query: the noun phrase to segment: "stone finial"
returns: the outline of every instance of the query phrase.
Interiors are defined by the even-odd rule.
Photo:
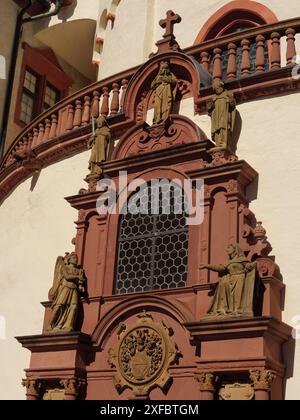
[[[177,14],[176,14],[171,10],[169,10],[166,15],[166,19],[160,20],[159,25],[166,30],[162,39],[156,43],[158,49],[157,53],[164,53],[170,51],[180,51],[180,47],[178,43],[174,34],[174,25],[181,22],[181,17]]]

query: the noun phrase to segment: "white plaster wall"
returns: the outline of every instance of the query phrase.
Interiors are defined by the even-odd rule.
[[[229,2],[225,0],[144,0],[121,0],[116,13],[116,19],[113,27],[109,21],[104,36],[105,40],[100,59],[99,74],[98,79],[106,77],[144,62],[148,57],[150,53],[156,51],[155,42],[163,37],[163,30],[158,23],[160,19],[165,18],[167,10],[171,9],[182,16],[182,23],[175,26],[175,34],[181,47],[185,48],[193,45],[200,30],[207,20],[217,11]],[[300,15],[299,0],[289,0],[289,7],[281,0],[261,0],[260,3],[270,8],[280,20],[286,19]],[[100,17],[104,9],[109,9],[110,0],[102,0],[99,12]],[[283,62],[285,51],[285,44],[283,41],[282,46]],[[300,49],[300,41],[298,36],[298,49]]]
[[[0,29],[1,27],[0,46],[0,98],[4,98],[5,92],[6,92],[7,76],[10,63],[11,55],[11,51],[13,42],[14,30],[16,20],[17,10],[16,4],[13,2],[8,2],[5,0],[0,0]],[[0,100],[0,124],[1,124],[3,112],[3,108],[4,104],[2,100]]]
[[[76,234],[74,222],[77,218],[77,212],[65,201],[64,197],[76,194],[85,184],[82,180],[87,173],[88,151],[42,170],[33,191],[31,191],[31,178],[22,183],[0,207],[0,264],[1,268],[0,289],[0,320],[4,318],[6,322],[6,335],[4,340],[0,330],[0,399],[25,399],[25,391],[21,385],[21,381],[25,376],[23,369],[29,366],[29,351],[22,349],[20,344],[15,340],[15,336],[40,334],[44,315],[44,309],[39,303],[48,299],[48,292],[52,284],[56,257],[74,249],[71,240]]]

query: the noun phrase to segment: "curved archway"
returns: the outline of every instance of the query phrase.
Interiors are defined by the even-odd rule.
[[[212,15],[203,26],[196,38],[194,45],[200,44],[205,41],[213,39],[229,33],[248,28],[255,27],[276,22],[278,20],[275,14],[266,6],[255,1],[245,0],[234,0],[224,6]]]
[[[181,325],[187,322],[191,322],[193,318],[193,314],[186,306],[179,302],[175,304],[168,299],[160,296],[148,295],[147,297],[139,296],[133,296],[117,304],[112,310],[105,314],[103,318],[99,321],[92,334],[92,340],[98,348],[103,348],[105,345],[110,335],[108,332],[113,330],[123,321],[128,318],[128,315],[134,315],[139,313],[143,310],[155,312],[160,312],[168,316],[180,325]]]

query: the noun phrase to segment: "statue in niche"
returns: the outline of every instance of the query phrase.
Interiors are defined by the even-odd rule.
[[[76,330],[80,294],[85,293],[85,279],[84,270],[78,266],[78,256],[74,253],[66,254],[66,257],[58,257],[55,268],[53,286],[50,292],[52,303],[52,312],[48,330],[50,332],[58,332],[62,331],[69,332]]]
[[[112,154],[113,149],[113,145],[111,137],[111,132],[105,117],[100,115],[95,122],[97,127],[95,131],[93,126],[93,134],[88,142],[88,146],[91,150],[91,154],[89,162],[89,168],[91,176],[101,176],[102,174],[101,164],[109,160]]]
[[[206,269],[220,273],[219,274],[220,280],[214,295],[212,304],[205,318],[215,317],[224,316],[222,317],[233,316],[253,316],[254,291],[256,275],[256,263],[249,262],[246,257],[239,244],[231,245],[230,244],[227,249],[229,259],[227,263],[223,265],[201,265],[200,269]]]
[[[212,139],[216,144],[217,148],[230,148],[230,143],[234,129],[235,125],[236,117],[236,102],[233,94],[226,90],[223,82],[219,79],[215,79],[213,83],[213,89],[215,94],[212,100],[207,103],[207,110],[208,114],[211,118],[212,134]]]
[[[159,73],[153,82],[152,81],[151,89],[155,91],[154,117],[153,122],[154,125],[164,124],[169,118],[172,111],[174,102],[176,98],[178,83],[178,81],[174,74],[170,70],[169,63],[166,61],[161,61]]]

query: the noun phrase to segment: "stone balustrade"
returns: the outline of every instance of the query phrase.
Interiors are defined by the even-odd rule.
[[[285,89],[291,78],[291,68],[296,65],[294,58],[297,54],[296,45],[296,34],[300,33],[300,17],[238,32],[220,37],[186,49],[184,53],[196,59],[203,69],[212,75],[212,78],[221,78],[228,83],[232,83],[232,91],[242,95],[242,100],[246,98],[245,92],[257,87],[258,81],[264,83],[264,77],[268,80],[274,94],[274,80],[281,80],[281,90]],[[36,156],[36,151],[48,149],[50,154],[53,143],[63,143],[65,138],[78,137],[91,133],[91,120],[101,115],[109,118],[109,124],[112,129],[127,119],[124,113],[124,99],[130,80],[139,67],[136,67],[104,80],[95,83],[64,99],[33,120],[16,138],[4,156],[0,169],[0,185],[7,175],[8,168],[12,165],[16,166],[25,160]],[[205,86],[200,89],[200,103],[196,109],[197,113],[205,112],[205,104],[208,98],[212,94],[211,87]],[[46,164],[59,160],[62,156],[58,152],[56,157],[46,160]],[[283,60],[282,53],[286,49],[285,60]],[[285,42],[287,48],[281,48]],[[267,89],[262,89],[264,96]],[[75,152],[70,147],[70,153]],[[83,150],[84,146],[76,150]]]

